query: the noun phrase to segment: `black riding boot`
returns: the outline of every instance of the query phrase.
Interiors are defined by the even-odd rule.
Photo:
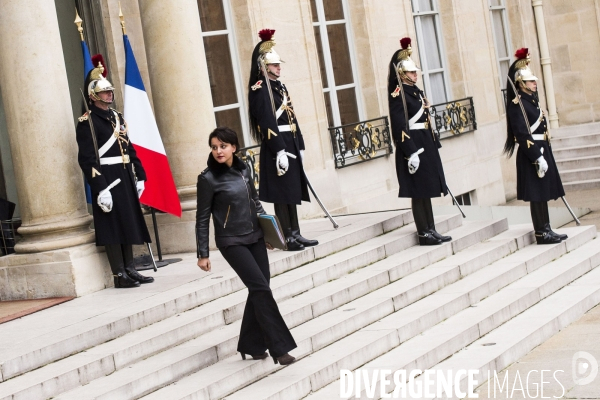
[[[298,243],[299,243],[306,247],[315,246],[319,243],[317,240],[313,240],[307,239],[301,236],[299,224],[297,211],[297,207],[294,203],[290,205],[288,205],[288,209],[290,216],[292,234]]]
[[[559,234],[553,231],[550,225],[549,223],[550,235],[560,238],[562,240],[566,240],[568,237],[568,235],[564,234]],[[549,217],[548,204],[547,202],[543,202],[544,211],[546,216],[547,221],[550,221]]]
[[[452,240],[452,236],[444,236],[438,233],[435,228],[435,224],[434,219],[431,202],[431,199],[421,199],[424,201],[425,205],[424,205],[427,216],[427,220],[428,230],[433,236],[435,238],[444,242],[448,242]]]
[[[549,219],[549,216],[547,210],[544,206],[547,202],[530,202],[530,210],[537,244],[553,244],[562,242],[560,238],[551,234]]]
[[[282,226],[283,232],[286,239],[287,251],[294,251],[303,250],[304,246],[296,240],[293,234],[291,224],[291,218],[288,206],[287,204],[279,204],[275,203],[274,205],[275,213],[279,220]]]
[[[414,219],[417,230],[419,242],[420,245],[435,245],[443,243],[441,240],[434,237],[433,234],[429,231],[429,227],[427,215],[428,213],[427,208],[427,204],[430,199],[411,199],[412,209]]]
[[[140,283],[129,276],[125,270],[125,267],[122,249],[120,244],[112,244],[110,245],[105,245],[105,249],[114,279],[114,287],[118,288],[140,287]]]
[[[154,282],[154,278],[141,275],[135,268],[133,253],[132,245],[128,244],[122,244],[121,247],[124,261],[125,265],[125,269],[127,273],[132,279],[136,280],[142,284],[146,283],[150,283]]]

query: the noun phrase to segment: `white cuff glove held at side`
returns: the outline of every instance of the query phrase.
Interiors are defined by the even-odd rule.
[[[97,202],[99,206],[102,210],[103,211],[107,213],[111,211],[113,206],[113,201],[112,196],[110,192],[110,190],[109,190],[102,193],[98,196]]]
[[[548,164],[546,160],[545,160],[543,156],[540,156],[536,161],[538,171],[537,171],[539,178],[543,178],[548,169]]]
[[[420,159],[418,155],[418,153],[413,153],[410,157],[408,161],[408,166],[409,172],[410,174],[414,174],[417,170],[419,167],[420,163]]]
[[[277,152],[276,163],[276,167],[278,176],[280,176],[284,175],[287,171],[289,167],[289,161],[285,149]]]

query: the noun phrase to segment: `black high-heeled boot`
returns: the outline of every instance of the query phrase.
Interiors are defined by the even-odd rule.
[[[261,360],[265,359],[270,355],[266,352],[262,353],[264,354],[256,355],[249,355],[251,356],[253,360]],[[246,360],[246,354],[244,353],[240,353],[243,360]]]
[[[114,288],[124,288],[139,287],[140,283],[130,277],[125,270],[124,265],[124,261],[120,243],[113,245],[105,245],[105,249],[111,270],[113,274],[114,280]]]
[[[141,284],[150,283],[154,282],[154,278],[141,275],[135,268],[133,253],[132,245],[122,244],[121,248],[125,265],[125,270],[132,279],[137,281]]]
[[[287,365],[291,364],[295,361],[295,357],[292,356],[287,353],[279,357],[272,357],[274,362],[274,364]]]
[[[411,199],[412,209],[414,220],[417,230],[419,245],[438,245],[443,242],[439,239],[435,238],[431,232],[429,232],[429,227],[427,221],[426,201],[423,201],[429,199]]]

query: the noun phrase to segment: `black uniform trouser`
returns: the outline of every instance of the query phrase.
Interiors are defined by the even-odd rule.
[[[530,204],[530,210],[533,224],[535,232],[547,232],[551,230],[549,214],[548,206],[548,202],[535,202],[531,201]]]
[[[117,275],[120,271],[122,273],[126,266],[128,266],[134,262],[133,251],[131,244],[112,244],[108,245],[105,245],[105,249],[113,275]]]
[[[264,240],[261,238],[258,242],[248,245],[237,245],[219,249],[226,260],[235,271],[247,287],[249,292],[243,316],[237,350],[241,353],[252,355],[261,355],[268,349],[271,357],[280,357],[297,347],[295,342],[280,313],[269,286],[270,275],[268,258]]]
[[[286,238],[293,237],[300,235],[300,230],[298,218],[297,208],[296,204],[281,204],[275,203],[274,206],[275,213],[279,220],[282,226],[283,231]]]
[[[422,233],[427,232],[431,230],[435,230],[435,226],[432,208],[431,199],[429,198],[424,198],[420,199],[412,198],[411,201],[411,205],[415,224],[417,228],[417,232]]]

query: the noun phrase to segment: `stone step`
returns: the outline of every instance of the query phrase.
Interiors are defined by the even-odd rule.
[[[236,323],[215,331],[136,364],[131,367],[95,381],[86,386],[57,397],[61,399],[78,399],[99,394],[108,398],[132,398],[155,390],[203,367],[211,373],[211,364],[235,354],[239,324]],[[280,308],[289,326],[319,318],[318,331],[313,335],[315,339],[326,340],[328,326],[335,322],[328,314],[315,317],[312,313],[319,314],[361,296],[378,287],[388,284],[394,264],[387,260],[393,258],[403,260],[403,252],[324,285],[305,294],[281,303]],[[474,242],[479,237],[492,236],[506,229],[506,220],[469,223],[470,227],[462,226],[450,232],[458,241],[454,246],[450,243],[440,246],[417,248],[422,250],[418,257],[424,262],[428,260],[426,253],[438,253],[434,256],[439,259],[451,254],[454,247],[466,246],[468,242]],[[355,330],[368,323],[371,317],[360,314],[351,313],[344,316],[353,322],[343,329]],[[293,352],[302,354],[302,349],[310,345],[310,340],[298,341],[299,348]],[[233,384],[235,380],[225,379],[226,386]],[[239,365],[251,368],[252,363],[246,362]],[[157,394],[161,398],[170,398],[169,394]],[[329,341],[337,338],[329,334]],[[234,359],[238,360],[240,355],[234,355]],[[289,319],[295,319],[292,324]]]
[[[595,227],[585,227],[567,232],[571,237],[565,242],[557,245],[543,246],[532,245],[492,264],[460,280],[450,281],[446,287],[439,292],[414,303],[375,323],[368,326],[301,360],[281,371],[273,373],[260,381],[246,387],[227,397],[228,400],[253,398],[270,399],[299,399],[319,390],[339,379],[341,369],[354,369],[379,358],[387,357],[392,360],[402,356],[404,352],[413,353],[430,348],[432,353],[429,357],[433,358],[444,349],[436,345],[434,339],[443,336],[446,329],[441,329],[437,337],[428,336],[428,340],[422,340],[430,324],[437,324],[470,306],[530,272],[588,241],[595,235]],[[465,336],[462,332],[447,332],[456,335],[457,341],[464,340]],[[430,266],[421,271],[439,272],[433,270],[446,268]],[[469,334],[478,331],[478,323],[472,328],[465,328]],[[437,340],[442,345],[453,341]],[[181,399],[186,397],[180,396],[171,398]],[[396,351],[400,345],[403,351]],[[489,318],[490,323],[496,319]]]
[[[525,314],[532,321],[536,321],[535,313],[530,313],[529,307],[537,307],[536,303],[548,297],[568,284],[600,265],[600,237],[585,244],[575,252],[570,253],[546,265],[536,268],[530,265],[518,272],[518,278],[497,292],[478,302],[472,300],[471,305],[418,336],[413,337],[391,351],[361,366],[360,370],[367,371],[370,377],[374,369],[384,369],[392,371],[406,370],[407,374],[416,369],[434,369],[444,371],[464,369],[477,369],[490,364],[482,364],[475,367],[470,361],[472,353],[459,350],[472,343],[467,349],[480,347],[484,343],[498,343],[505,342],[502,336],[511,330],[505,327]],[[338,398],[340,391],[340,380],[336,380],[323,388],[315,391],[306,398],[312,400]],[[368,398],[380,398],[380,380],[374,387],[376,395]],[[394,391],[395,385],[386,385],[387,393]],[[457,293],[464,293],[468,285],[462,282],[463,287]],[[486,271],[482,270],[479,277],[473,275],[474,280],[482,278]],[[455,289],[451,286],[445,289],[451,291]],[[454,361],[461,353],[463,357]],[[354,394],[347,398],[357,398]],[[444,361],[448,357],[457,352],[458,353]],[[595,269],[595,275],[600,269]]]
[[[593,179],[591,180],[586,180],[569,182],[563,183],[563,188],[564,186],[565,191],[573,191],[586,190],[600,188],[600,179]]]
[[[566,148],[574,147],[578,147],[592,145],[600,145],[600,134],[596,133],[593,134],[577,135],[566,137],[556,138],[552,138],[551,142],[553,150],[558,150]]]
[[[581,157],[575,158],[571,158],[560,160],[556,160],[558,170],[562,172],[564,170],[569,170],[585,168],[595,168],[600,167],[600,155],[595,156]]]
[[[595,134],[600,133],[600,123],[596,122],[594,123],[589,123],[567,126],[560,126],[562,127],[552,129],[551,132],[553,138],[563,138],[580,135]]]
[[[600,144],[595,145],[583,146],[578,146],[560,149],[553,149],[553,153],[555,160],[559,160],[575,158],[594,156],[600,155]]]
[[[509,366],[560,331],[583,316],[588,311],[600,303],[600,268],[596,268],[589,272],[509,321],[502,326],[476,341],[446,360],[434,366],[435,369],[450,370],[456,370],[460,368],[479,370],[479,375],[475,375],[475,379],[481,385],[485,385],[489,374],[493,377],[495,372],[499,375],[501,371]],[[464,391],[467,385],[466,380],[461,380],[459,387]],[[600,241],[596,238],[595,248],[600,247]],[[592,264],[598,264],[597,255]],[[495,342],[494,345],[483,345]],[[512,375],[511,382],[515,379]]]
[[[135,362],[194,338],[214,328],[240,320],[247,295],[247,290],[241,290],[223,297],[185,313],[180,314],[91,349],[87,351],[48,365],[19,378],[15,378],[0,386],[0,399],[6,393],[29,392],[44,388],[44,384],[52,380],[53,386],[47,386],[43,391],[45,396],[52,396],[77,386],[78,375],[82,384],[126,367]],[[379,236],[337,253],[273,278],[271,284],[275,299],[281,301],[323,284],[344,274],[349,273],[413,245],[416,241],[414,223],[384,235]],[[437,219],[437,226],[442,233],[454,226],[458,226],[463,222],[459,215],[441,217]],[[289,316],[290,323],[299,318],[302,322],[303,313],[301,309]],[[32,386],[33,380],[39,383]]]
[[[595,167],[591,168],[586,168],[570,170],[564,170],[560,171],[561,179],[563,183],[569,183],[574,182],[596,180],[600,180],[600,167]]]
[[[0,338],[0,383],[27,372],[138,330],[243,289],[244,285],[232,269],[222,259],[220,271],[217,267],[220,254],[216,253],[213,271],[187,283],[162,292],[154,293],[151,284],[135,290],[121,291],[114,289],[100,292],[74,300],[63,307],[53,307],[42,315],[34,314],[25,319],[10,322],[9,328],[2,331],[7,333]],[[360,218],[339,218],[340,228],[334,232],[329,232],[319,236],[320,245],[297,252],[273,252],[270,256],[270,269],[273,277],[318,259],[323,258],[384,234],[412,222],[412,212],[406,211],[374,214]],[[128,304],[127,310],[120,307],[123,303]],[[48,317],[56,323],[49,325]]]
[[[326,321],[320,317],[297,328],[293,332],[300,346],[293,354],[299,358],[315,350],[322,349],[306,358],[308,360],[330,359],[330,356],[321,356],[321,351],[328,351],[332,346],[343,355],[347,346],[353,346],[355,342],[346,340],[345,335],[361,335],[351,323],[343,320],[345,313],[356,313],[366,322],[389,315],[434,292],[438,289],[461,279],[461,273],[467,274],[486,265],[489,260],[500,259],[508,254],[516,249],[518,243],[526,243],[533,238],[528,231],[525,235],[517,233],[512,239],[507,237],[499,238],[496,244],[482,243],[414,273],[326,315]],[[220,363],[183,379],[175,384],[149,395],[147,399],[173,398],[179,399],[198,394],[203,390],[211,391],[211,398],[220,398],[236,388],[245,386],[252,382],[247,380],[248,374],[254,380],[259,379],[258,370],[243,373],[244,369],[252,367],[236,364],[236,358],[230,358],[224,363]],[[232,398],[254,398],[263,390],[260,381],[256,390],[250,389],[253,385],[232,395]],[[411,332],[418,331],[421,317],[417,317],[405,325],[404,334],[408,336]],[[266,375],[275,372],[278,368],[268,363],[263,365],[265,369],[262,374]],[[358,354],[369,351],[370,345],[368,340],[363,338],[366,347],[357,350]],[[333,324],[330,329],[324,331],[321,324]],[[201,381],[208,382],[199,389],[197,383]],[[326,341],[321,338],[328,335],[334,337]],[[306,365],[308,361],[300,360],[298,365]],[[405,263],[406,267],[415,261],[408,260]],[[332,343],[332,339],[339,341],[325,347],[328,343]],[[555,257],[553,253],[542,257]],[[231,368],[238,368],[237,372],[232,372]],[[271,378],[266,378],[267,386]],[[345,334],[339,334],[346,329]],[[398,255],[405,255],[406,251]],[[450,261],[456,257],[455,262]]]

